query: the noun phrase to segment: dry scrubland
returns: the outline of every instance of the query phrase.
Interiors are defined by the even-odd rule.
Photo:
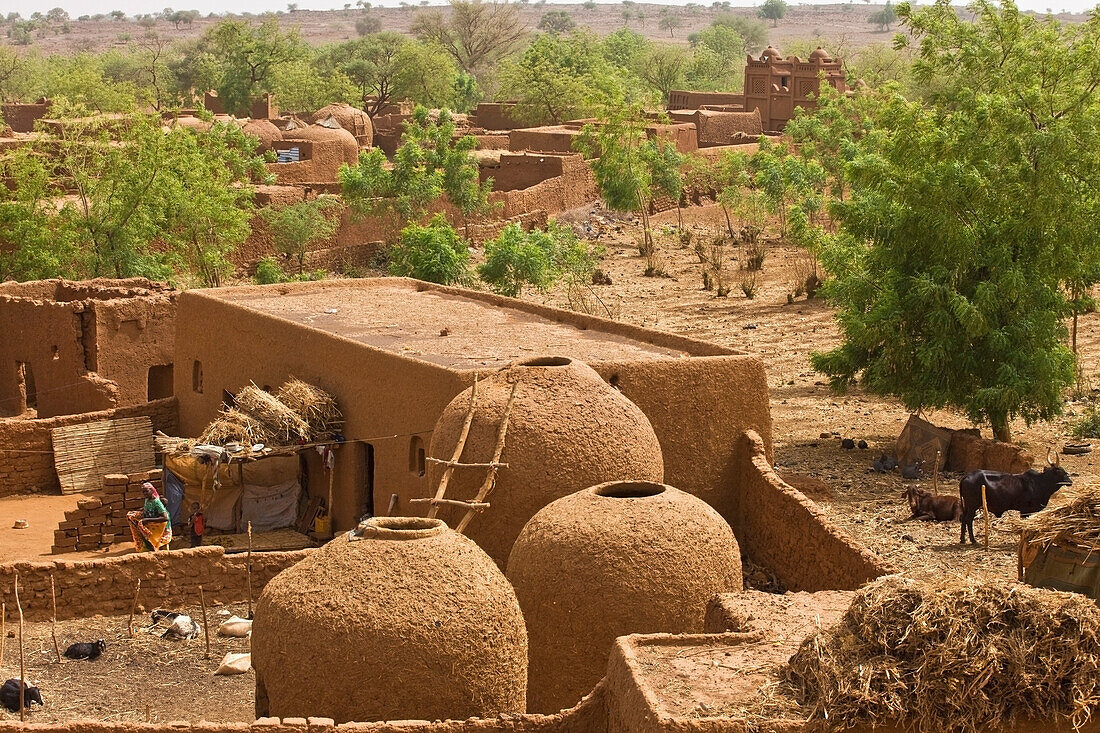
[[[867,17],[882,8],[881,4],[848,3],[829,5],[792,5],[776,27],[769,27],[769,41],[782,51],[788,42],[819,38],[821,43],[842,49],[855,49],[874,43],[890,44],[894,31],[882,32],[866,21]],[[119,38],[122,33],[139,38],[147,30],[133,21],[74,21],[71,33],[38,38],[27,48],[45,53],[96,52],[127,44]],[[300,10],[283,14],[283,22],[289,26],[297,25],[304,40],[315,45],[356,39],[355,21],[363,12],[354,8],[347,10],[318,11]],[[518,4],[523,22],[533,31],[547,10],[565,10],[581,26],[603,36],[623,26],[622,3],[601,3],[591,11],[578,4],[556,4],[550,5]],[[633,7],[647,15],[644,25],[634,18],[628,26],[648,38],[685,44],[689,35],[710,25],[717,12],[706,6],[693,13],[680,6],[674,6],[684,23],[672,35],[658,28],[658,19],[664,4],[638,3]],[[381,20],[382,29],[407,33],[419,8],[375,7],[370,12]],[[201,18],[188,27],[175,28],[171,22],[159,20],[153,30],[172,40],[196,39],[221,19]],[[735,8],[731,12],[755,17],[755,8]],[[1085,15],[1063,14],[1058,18],[1070,21],[1082,21]],[[9,44],[10,40],[0,36],[0,43]],[[104,13],[112,8],[103,6]]]

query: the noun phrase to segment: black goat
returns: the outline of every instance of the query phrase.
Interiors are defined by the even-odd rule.
[[[64,657],[75,660],[85,659],[90,660],[98,659],[106,649],[106,645],[104,639],[100,639],[93,643],[76,643],[71,645],[64,651]]]
[[[20,708],[20,679],[7,679],[0,688],[0,702],[9,712],[17,712]],[[23,683],[23,705],[25,709],[30,707],[32,703],[36,703],[40,706],[44,706],[44,701],[38,688]]]

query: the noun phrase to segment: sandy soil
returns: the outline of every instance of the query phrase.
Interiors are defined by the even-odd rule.
[[[26,677],[40,688],[46,707],[32,707],[26,720],[37,723],[60,722],[81,718],[109,721],[164,722],[181,720],[250,721],[254,719],[254,673],[218,677],[212,674],[226,653],[249,652],[249,640],[216,636],[217,624],[229,614],[217,615],[218,611],[228,611],[244,617],[245,605],[209,608],[211,655],[205,659],[203,635],[185,642],[158,638],[164,627],[153,627],[149,614],[142,612],[136,618],[133,639],[127,633],[128,616],[100,616],[57,623],[58,646],[62,652],[72,643],[105,640],[108,649],[95,661],[65,659],[58,663],[48,622],[27,623],[24,631]],[[9,635],[0,668],[2,679],[19,676],[18,639]],[[197,608],[174,609],[188,614],[201,622],[202,611]],[[0,721],[20,719],[0,706]],[[7,629],[11,632],[14,625],[9,617]]]
[[[1018,535],[1012,531],[1016,512],[994,520],[989,551],[958,544],[958,523],[907,522],[910,512],[900,496],[910,482],[932,490],[932,476],[913,482],[903,481],[898,473],[883,475],[870,472],[871,461],[882,451],[890,451],[909,414],[899,402],[867,394],[857,388],[844,395],[833,394],[821,375],[814,372],[808,358],[812,351],[829,349],[840,342],[831,309],[821,300],[787,299],[805,257],[798,249],[770,242],[755,298],[747,299],[738,287],[737,249],[727,252],[728,280],[733,291],[725,299],[702,289],[702,267],[692,249],[681,247],[671,228],[661,236],[664,267],[670,277],[643,277],[645,264],[633,244],[641,230],[629,220],[618,221],[597,210],[570,212],[568,220],[593,219],[606,255],[601,266],[613,282],[594,289],[618,320],[711,341],[761,355],[768,373],[778,471],[819,503],[835,523],[905,573],[916,577],[952,574],[976,578],[1015,578]],[[1084,405],[1070,401],[1064,418],[1027,427],[1019,420],[1012,426],[1014,438],[1042,461],[1048,446],[1062,447],[1067,437],[1069,423]],[[1081,319],[1079,341],[1085,376],[1095,374],[1100,356],[1100,313]],[[718,209],[712,205],[684,210],[685,224],[698,236],[711,236],[725,228]],[[1064,456],[1063,462],[1077,483],[1089,483],[1098,475],[1096,452],[1082,456]],[[964,415],[944,411],[925,414],[933,423],[954,428],[971,426]],[[525,295],[533,300],[566,307],[564,292]],[[847,451],[841,449],[841,436],[867,440],[870,449]],[[961,475],[942,475],[939,491],[955,494]],[[655,216],[655,226],[675,225],[674,211]],[[985,437],[991,437],[989,426],[981,426]],[[821,433],[839,434],[822,440]]]
[[[78,501],[86,497],[81,494],[58,495],[11,496],[0,498],[0,562],[15,561],[45,561],[54,557],[50,552],[53,541],[53,534],[64,517],[66,511],[75,509]],[[129,551],[133,545],[117,545],[106,550],[65,554],[65,559],[87,559],[118,555]],[[15,520],[26,520],[29,526],[25,529],[17,529],[13,527]]]
[[[786,42],[815,39],[831,48],[854,49],[873,43],[890,44],[894,32],[881,32],[866,19],[882,5],[849,3],[828,5],[792,5],[785,18],[769,31],[769,40],[781,50]],[[23,48],[48,53],[66,53],[82,51],[100,51],[113,47],[124,47],[131,39],[140,39],[148,30],[132,20],[74,21],[69,34],[52,33]],[[340,42],[358,37],[354,25],[362,11],[352,10],[315,11],[303,10],[282,14],[283,25],[298,27],[302,38],[312,44]],[[602,3],[592,10],[586,10],[579,4],[555,4],[551,6],[518,5],[523,21],[533,32],[544,13],[550,10],[565,10],[580,25],[602,36],[623,27],[622,4]],[[683,7],[675,7],[684,24],[671,35],[657,27],[662,4],[640,3],[634,7],[646,16],[644,24],[633,18],[628,26],[647,37],[685,44],[690,34],[708,26],[716,14],[709,6],[697,9],[694,14]],[[377,7],[370,12],[381,20],[383,29],[407,33],[419,8]],[[219,19],[203,18],[188,27],[174,28],[172,23],[161,20],[151,29],[166,38],[184,40],[199,36]],[[753,16],[756,8],[734,8],[732,12]],[[1063,15],[1063,19],[1083,20],[1084,16]],[[0,37],[0,43],[9,44],[9,39]]]

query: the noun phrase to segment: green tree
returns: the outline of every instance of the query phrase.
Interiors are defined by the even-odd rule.
[[[683,21],[681,17],[674,12],[670,11],[666,8],[659,18],[658,27],[662,30],[668,30],[670,38],[674,36],[674,31],[683,26]]]
[[[637,73],[651,88],[660,94],[662,102],[667,104],[671,91],[683,88],[687,74],[691,66],[691,57],[688,51],[680,47],[664,44],[653,44],[640,57],[637,67]]]
[[[835,305],[845,342],[833,351],[813,355],[813,363],[840,389],[859,379],[868,391],[899,397],[908,408],[957,407],[976,421],[989,421],[998,439],[1010,439],[1009,419],[1045,419],[1061,410],[1061,394],[1074,378],[1074,356],[1067,346],[1064,319],[1074,311],[1072,292],[1096,282],[1100,220],[1100,162],[1094,152],[1100,144],[1098,87],[1100,83],[1100,15],[1073,27],[1018,12],[1013,2],[971,4],[974,21],[962,20],[945,0],[918,11],[902,3],[899,14],[921,46],[913,73],[923,81],[937,80],[930,107],[887,92],[848,144],[855,148],[847,174],[849,197],[830,206],[840,230],[823,247],[822,261],[831,277],[825,292]],[[838,96],[828,104],[849,105],[850,101]]]
[[[276,250],[289,260],[293,258],[297,263],[299,276],[303,274],[305,257],[311,245],[332,236],[338,227],[339,221],[338,213],[340,206],[336,199],[325,195],[317,198],[279,207],[264,208],[261,212],[269,227]]]
[[[576,27],[576,23],[568,12],[560,10],[555,10],[544,13],[537,26],[538,30],[553,34],[566,34],[572,32]]]
[[[355,20],[355,28],[357,33],[361,36],[377,33],[382,30],[382,22],[378,17],[368,13],[361,16]]]
[[[486,262],[478,268],[479,277],[496,293],[510,297],[517,297],[527,285],[544,293],[566,275],[582,280],[590,280],[596,261],[588,247],[579,241],[572,229],[552,222],[546,231],[535,230],[525,231],[518,223],[509,224],[498,237],[485,243]]]
[[[557,124],[589,113],[593,92],[609,83],[613,72],[600,53],[599,42],[590,34],[583,33],[565,37],[554,34],[541,34],[534,39],[517,61],[505,65],[501,78],[501,90],[504,95],[518,102],[511,115],[527,125]]]
[[[435,42],[451,55],[462,71],[477,77],[517,49],[526,32],[515,5],[494,0],[451,0],[450,14],[445,15],[439,10],[418,11],[411,28],[412,33],[421,39]]]
[[[403,229],[399,240],[389,250],[390,270],[391,275],[409,277],[442,284],[465,284],[469,278],[469,254],[468,245],[446,221],[441,215],[437,215],[425,226],[410,224]]]
[[[788,6],[785,0],[765,0],[758,12],[760,17],[768,19],[772,21],[772,26],[775,27],[778,23],[786,14]]]
[[[646,127],[649,123],[641,103],[630,104],[621,102],[607,105],[598,125],[586,124],[575,145],[590,159],[597,186],[605,205],[612,210],[635,212],[641,217],[644,238],[638,250],[647,258],[647,275],[659,274],[655,261],[657,249],[650,223],[650,211],[655,197],[663,195],[679,201],[683,188],[681,169],[683,158],[673,143],[646,135]]]
[[[889,0],[887,0],[886,5],[880,10],[873,12],[868,18],[868,22],[872,24],[877,25],[880,31],[888,31],[891,25],[899,19],[896,10]]]

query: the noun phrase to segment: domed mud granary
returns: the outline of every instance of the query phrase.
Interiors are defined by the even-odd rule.
[[[464,533],[479,544],[503,568],[520,529],[536,512],[554,500],[596,484],[614,480],[664,480],[661,449],[653,429],[643,412],[584,363],[564,357],[542,357],[519,362],[479,382],[474,417],[461,459],[465,463],[486,463],[492,460],[502,420],[514,383],[516,388],[500,462],[507,464],[498,471],[495,487],[487,499],[490,506],[472,519]],[[430,441],[429,455],[444,462],[452,458],[469,410],[471,387],[452,400],[438,420]],[[446,498],[472,500],[486,477],[487,468],[456,468],[446,491]],[[444,469],[441,463],[429,463],[429,487],[437,487]],[[439,515],[456,527],[465,511],[448,507]]]
[[[367,520],[351,533],[342,535],[269,581],[256,606],[252,640],[252,660],[256,675],[256,716],[333,718],[336,722],[483,717],[525,712],[527,649],[525,626],[515,594],[500,570],[475,544],[436,519],[392,517]]]
[[[507,571],[523,610],[529,632],[528,711],[548,713],[573,706],[603,678],[616,637],[633,633],[702,633],[706,603],[715,594],[743,589],[738,545],[727,522],[704,501],[669,486],[645,482],[615,482],[593,487],[550,503],[527,523],[512,549]]]

